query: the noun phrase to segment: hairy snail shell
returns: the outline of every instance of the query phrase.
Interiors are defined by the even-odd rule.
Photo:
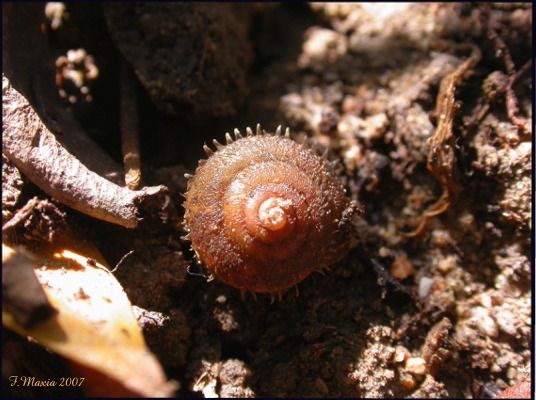
[[[235,129],[235,139],[226,133],[226,146],[214,141],[216,152],[204,145],[208,159],[200,161],[194,176],[186,175],[189,179],[184,204],[184,225],[198,258],[216,279],[241,290],[262,293],[280,293],[296,285],[311,273],[325,268],[346,255],[353,229],[351,217],[357,205],[349,201],[332,162],[316,154],[309,148],[290,139],[288,129],[282,137],[280,126],[275,134],[265,134],[258,124],[256,135],[248,127],[246,138]]]

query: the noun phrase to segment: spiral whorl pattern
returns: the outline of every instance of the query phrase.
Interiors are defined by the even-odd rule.
[[[248,127],[245,138],[235,129],[235,140],[226,134],[227,145],[222,145],[215,141],[216,152],[204,146],[209,159],[200,161],[194,176],[190,178],[184,204],[185,211],[184,224],[193,247],[199,259],[217,279],[242,290],[265,293],[279,293],[297,284],[312,272],[325,268],[345,255],[352,230],[351,216],[356,206],[345,197],[345,191],[331,163],[305,146],[295,142],[288,137],[288,129],[283,137],[279,127],[276,134],[264,134],[258,125],[256,135]]]

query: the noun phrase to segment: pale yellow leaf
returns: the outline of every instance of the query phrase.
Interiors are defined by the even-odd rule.
[[[148,350],[127,296],[113,275],[103,263],[102,258],[88,243],[75,243],[69,239],[63,241],[61,248],[34,250],[34,254],[37,261],[35,272],[52,306],[58,310],[57,315],[29,329],[24,329],[17,324],[10,313],[3,309],[2,319],[4,325],[22,335],[30,337],[43,346],[84,367],[91,368],[119,383],[129,392],[145,397],[158,397],[171,396],[178,384],[167,381],[161,366],[154,355]],[[4,255],[13,250],[4,248]]]

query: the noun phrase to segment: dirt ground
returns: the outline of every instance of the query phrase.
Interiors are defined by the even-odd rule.
[[[169,379],[179,382],[179,397],[423,397],[492,398],[508,387],[531,377],[532,325],[532,165],[532,7],[530,3],[436,3],[188,4],[70,4],[45,16],[45,3],[4,6],[4,72],[55,134],[67,129],[60,115],[72,116],[99,147],[85,151],[88,160],[101,150],[118,163],[122,161],[120,135],[120,77],[123,60],[134,72],[139,91],[139,117],[143,185],[166,185],[170,191],[167,207],[146,209],[147,221],[132,229],[99,220],[66,206],[27,179],[3,154],[2,225],[31,200],[34,207],[23,222],[3,234],[7,243],[53,242],[55,233],[67,227],[92,241],[112,266],[121,263],[115,274],[134,306],[149,346],[163,366]],[[259,122],[268,132],[287,125],[296,140],[308,135],[342,161],[349,195],[360,202],[365,214],[355,220],[356,247],[324,275],[314,274],[272,304],[270,296],[245,294],[216,281],[207,282],[195,262],[182,228],[182,196],[186,187],[185,171],[192,174],[203,155],[202,145],[237,128],[253,127]],[[452,160],[445,173],[433,171],[434,150]],[[72,49],[84,49],[77,76],[65,56]],[[23,358],[45,357],[11,334],[5,340],[26,348]],[[5,395],[39,395],[43,392],[21,393],[5,387]],[[441,121],[451,111],[450,127]]]

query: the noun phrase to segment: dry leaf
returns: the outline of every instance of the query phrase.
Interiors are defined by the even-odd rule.
[[[65,238],[53,249],[34,250],[34,255],[37,262],[35,271],[49,301],[58,313],[44,322],[37,324],[31,328],[26,329],[17,324],[13,315],[3,307],[2,319],[4,325],[22,335],[30,337],[43,346],[59,354],[72,362],[73,370],[87,376],[79,376],[88,380],[80,386],[88,395],[111,396],[124,395],[128,396],[159,397],[171,396],[177,387],[176,383],[167,381],[161,366],[154,355],[147,349],[143,336],[132,311],[130,303],[121,286],[105,266],[101,256],[88,243],[76,242],[69,238]],[[4,248],[4,256],[13,250]]]

